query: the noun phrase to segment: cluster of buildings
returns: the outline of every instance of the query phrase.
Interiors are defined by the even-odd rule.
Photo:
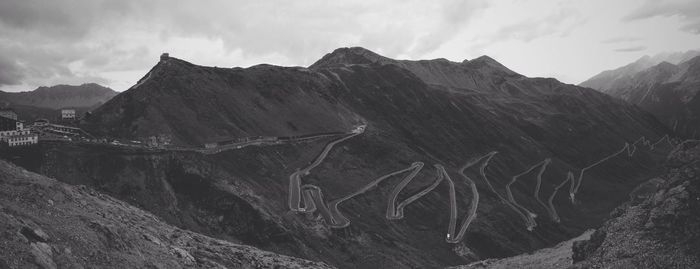
[[[10,147],[25,146],[36,144],[38,143],[38,134],[32,132],[29,128],[25,128],[24,123],[18,120],[17,115],[12,109],[0,109],[0,142]]]
[[[38,143],[40,134],[44,136],[42,139],[54,140],[58,138],[62,138],[78,136],[84,136],[86,133],[79,128],[64,125],[52,124],[46,119],[38,119],[30,126],[19,120],[16,112],[10,108],[0,108],[0,147],[8,146],[11,147],[16,147],[33,145]],[[57,119],[61,122],[73,122],[78,119],[75,109],[61,109],[60,118]]]

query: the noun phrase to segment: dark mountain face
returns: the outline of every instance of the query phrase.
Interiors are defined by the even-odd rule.
[[[668,131],[651,116],[628,104],[598,92],[548,79],[523,77],[485,56],[458,64],[442,59],[423,61],[396,61],[360,48],[338,49],[307,69],[262,65],[244,69],[203,67],[170,57],[159,62],[138,84],[99,107],[84,125],[95,133],[132,139],[167,133],[180,145],[195,145],[219,139],[258,136],[288,136],[348,131],[365,124],[367,130],[339,143],[322,155],[323,148],[338,137],[264,146],[251,146],[209,155],[177,151],[112,149],[102,146],[56,144],[40,148],[27,167],[70,183],[90,185],[143,207],[175,225],[225,239],[348,268],[384,268],[435,267],[468,263],[474,259],[506,256],[551,245],[601,223],[609,211],[625,199],[627,193],[654,172],[653,163],[667,148],[657,145],[655,153],[641,145],[630,159],[620,155],[626,142],[636,141],[641,135],[656,140]],[[301,177],[302,184],[312,184],[322,190],[325,204],[363,189],[381,176],[409,167],[414,161],[426,164],[396,197],[402,202],[432,185],[437,175],[431,166],[442,165],[453,182],[457,221],[474,219],[457,244],[445,242],[451,218],[450,186],[447,179],[406,207],[404,220],[386,219],[387,201],[403,175],[390,177],[343,203],[338,209],[351,221],[348,228],[331,228],[325,214],[290,212],[290,176],[312,163],[319,155],[324,157],[310,173]],[[609,156],[608,160],[586,170],[585,180],[566,181],[568,171],[576,172]],[[575,194],[576,206],[569,203],[569,191]],[[536,169],[548,157],[546,169]]]
[[[700,116],[697,104],[700,99],[697,92],[700,87],[700,55],[678,64],[663,62],[622,78],[611,81],[609,86],[600,90],[604,92],[637,105],[650,112],[676,132],[686,137],[695,137],[700,134]],[[590,85],[585,82],[580,85]]]
[[[331,80],[304,68],[283,68],[261,65],[245,69],[236,68],[232,69],[214,68],[196,66],[181,60],[171,58],[156,65],[136,86],[100,107],[88,121],[87,126],[104,135],[136,138],[164,134],[172,134],[176,142],[183,144],[200,145],[205,142],[229,137],[274,136],[303,134],[333,130],[346,130],[361,120],[343,104],[330,100],[329,91]]]
[[[0,92],[0,104],[7,106],[24,106],[35,107],[39,109],[51,109],[55,110],[67,107],[80,108],[86,108],[98,106],[118,94],[117,92],[105,87],[92,83],[77,86],[67,85],[58,85],[50,87],[39,87],[33,91],[13,93],[7,92]]]

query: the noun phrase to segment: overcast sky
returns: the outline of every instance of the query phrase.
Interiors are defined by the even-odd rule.
[[[517,72],[530,76],[554,77],[566,83],[578,83],[601,71],[629,63],[644,55],[668,51],[683,51],[700,48],[700,0],[571,0],[435,1],[413,0],[378,1],[313,0],[246,1],[152,0],[0,0],[0,91],[24,91],[45,85],[97,82],[119,91],[128,89],[155,64],[162,51],[199,65],[245,67],[261,63],[289,66],[306,66],[338,47],[361,46],[392,58],[409,59],[446,58],[457,62],[487,54]]]

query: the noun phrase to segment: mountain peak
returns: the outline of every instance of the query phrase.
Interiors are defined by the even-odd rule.
[[[677,67],[676,65],[671,63],[667,61],[663,61],[660,63],[653,67],[655,68],[667,70],[672,69],[678,68]]]
[[[499,73],[510,76],[520,75],[519,74],[511,70],[494,59],[486,55],[483,55],[470,61],[465,60],[462,64],[467,66],[481,71],[487,73],[492,74]]]
[[[372,51],[362,47],[356,46],[354,47],[347,47],[339,48],[334,51],[336,53],[350,53],[360,55],[365,55],[373,57],[381,57],[380,55]]]
[[[642,63],[645,62],[649,62],[653,59],[648,55],[645,55],[641,57],[634,62]]]
[[[380,55],[367,49],[360,47],[345,47],[336,49],[332,52],[327,54],[308,68],[320,68],[340,65],[357,64],[387,63],[395,62],[394,60]]]

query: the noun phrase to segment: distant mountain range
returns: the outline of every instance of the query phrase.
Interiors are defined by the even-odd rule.
[[[652,113],[676,132],[687,137],[697,137],[700,133],[700,97],[698,93],[700,89],[700,51],[690,51],[683,53],[663,54],[652,57],[646,56],[632,63],[614,70],[605,71],[580,84],[580,86],[592,88],[633,103]]]
[[[357,191],[382,175],[408,167],[414,162],[424,162],[426,166],[406,188],[404,196],[431,184],[436,176],[430,165],[440,164],[454,180],[460,221],[466,218],[474,191],[480,193],[476,217],[459,244],[445,243],[445,228],[449,222],[449,186],[442,184],[406,209],[405,220],[387,220],[385,213],[387,197],[399,179],[392,177],[356,199],[347,200],[340,210],[347,213],[353,224],[343,229],[330,228],[320,215],[290,212],[287,202],[291,175],[313,162],[330,139],[249,147],[208,155],[180,152],[123,152],[79,145],[57,146],[32,164],[36,170],[66,182],[92,186],[138,205],[180,227],[290,255],[320,261],[343,268],[429,268],[466,263],[475,259],[512,255],[554,244],[602,223],[610,210],[626,199],[625,194],[654,174],[654,154],[640,147],[633,159],[618,157],[588,171],[574,206],[569,200],[573,184],[567,184],[567,171],[575,171],[599,161],[643,136],[655,141],[670,131],[644,110],[594,90],[567,84],[548,78],[529,78],[514,72],[488,56],[457,62],[441,59],[412,61],[391,59],[362,48],[338,48],[307,68],[258,65],[247,68],[220,68],[200,66],[173,57],[164,57],[137,84],[100,106],[82,124],[92,134],[134,140],[159,135],[170,135],[176,145],[194,147],[213,141],[265,137],[281,137],[346,132],[366,124],[366,131],[334,147],[314,171],[303,179],[303,184],[317,184],[329,201]],[[547,158],[552,158],[538,185],[535,173],[524,174],[518,182],[508,184],[512,177]],[[530,227],[527,218],[536,219],[504,202],[507,186],[512,186],[511,196],[536,215],[537,227]],[[550,196],[561,218],[560,224],[533,196],[536,186],[543,200]],[[475,181],[475,189],[456,171],[470,161],[479,161],[464,173]]]
[[[6,92],[0,91],[0,107],[10,107],[16,110],[21,119],[30,120],[37,118],[52,118],[56,116],[56,111],[62,108],[74,108],[81,112],[90,110],[104,103],[119,93],[106,87],[93,83],[88,83],[76,86],[70,85],[59,85],[48,87],[40,87],[32,91],[20,92]]]

